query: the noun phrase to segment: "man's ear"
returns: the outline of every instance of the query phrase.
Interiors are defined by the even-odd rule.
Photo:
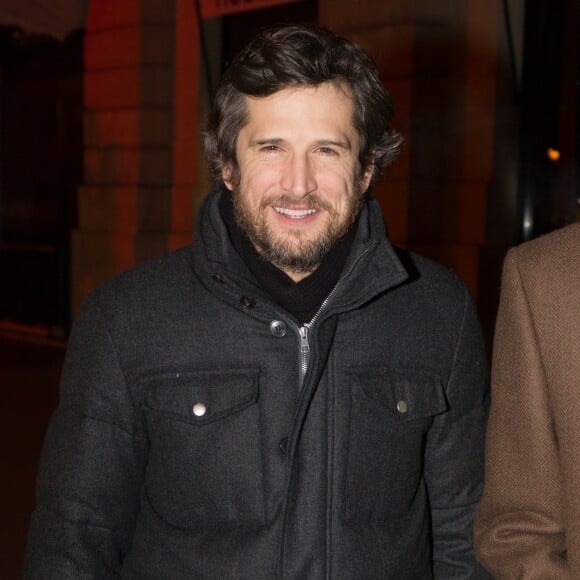
[[[222,167],[221,172],[222,179],[226,187],[231,191],[233,190],[233,171],[231,163],[222,163]]]

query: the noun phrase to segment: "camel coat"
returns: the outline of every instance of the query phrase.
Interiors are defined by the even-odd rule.
[[[493,356],[491,412],[486,445],[486,475],[484,493],[476,518],[475,531],[475,546],[477,557],[498,579],[541,580],[580,578],[580,222],[510,250],[505,261]]]

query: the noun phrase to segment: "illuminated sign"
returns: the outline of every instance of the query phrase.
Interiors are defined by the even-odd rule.
[[[205,19],[230,14],[238,13],[279,5],[294,3],[301,0],[200,0],[201,17]]]

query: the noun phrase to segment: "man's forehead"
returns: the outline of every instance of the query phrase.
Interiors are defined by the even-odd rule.
[[[325,125],[348,133],[354,131],[354,105],[352,95],[342,84],[328,82],[319,85],[309,86],[288,87],[266,96],[244,96],[247,111],[246,122],[245,126],[252,125],[254,129],[261,125],[266,126],[270,123],[287,124],[308,122],[317,126]]]

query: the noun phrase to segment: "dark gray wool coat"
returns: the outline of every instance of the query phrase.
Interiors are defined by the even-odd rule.
[[[60,404],[49,426],[38,481],[38,498],[29,533],[26,571],[27,579],[205,579],[290,580],[456,579],[487,577],[474,561],[471,544],[473,513],[481,494],[483,437],[487,411],[486,362],[478,322],[466,287],[453,273],[426,260],[394,251],[387,241],[378,203],[370,198],[361,216],[355,244],[339,283],[314,320],[305,339],[296,321],[261,291],[230,244],[217,208],[217,192],[203,203],[194,245],[122,274],[93,292],[77,317],[64,366]]]

